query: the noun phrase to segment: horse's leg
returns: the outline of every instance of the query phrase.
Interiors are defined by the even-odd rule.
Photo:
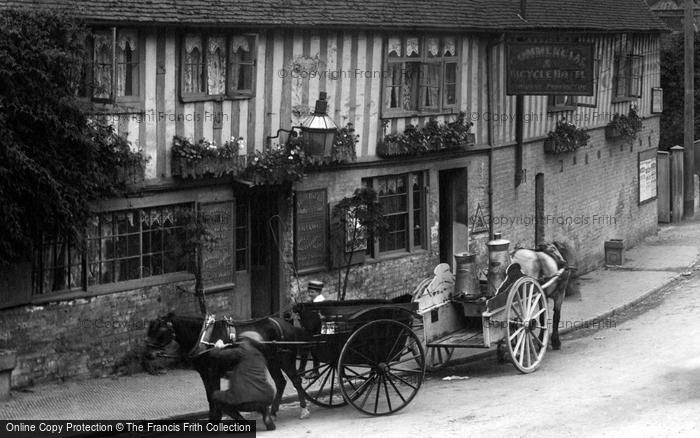
[[[561,317],[561,309],[562,305],[565,295],[565,287],[558,287],[555,295],[553,298],[554,305],[553,306],[553,313],[552,328],[551,343],[553,350],[559,350],[561,347],[561,343],[559,335],[559,328]]]
[[[214,422],[220,421],[222,415],[220,407],[218,404],[213,401],[212,396],[214,391],[219,389],[220,385],[217,379],[215,386],[214,384],[211,370],[207,368],[203,369],[196,369],[199,373],[205,388],[207,400],[209,407],[209,421]]]
[[[281,399],[284,393],[284,390],[286,386],[286,380],[283,375],[281,370],[280,365],[277,360],[271,361],[269,363],[268,369],[273,380],[274,380],[276,389],[276,394],[272,403],[271,408],[271,414],[275,416],[278,411]]]
[[[297,371],[295,366],[296,358],[296,352],[292,351],[283,355],[281,363],[281,367],[284,372],[289,378],[293,385],[297,393],[300,406],[300,419],[304,419],[309,418],[310,414],[309,409],[308,411],[306,400],[303,389],[300,375]]]

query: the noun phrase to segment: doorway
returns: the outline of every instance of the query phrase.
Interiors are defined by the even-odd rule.
[[[250,277],[251,299],[251,314],[253,318],[271,315],[279,310],[280,266],[278,244],[280,235],[279,206],[279,191],[272,188],[263,187],[251,189],[250,205]]]
[[[467,168],[460,168],[440,171],[438,176],[439,194],[439,228],[440,250],[440,263],[447,263],[454,272],[454,253],[469,252],[469,239],[467,201],[468,203],[467,176]]]

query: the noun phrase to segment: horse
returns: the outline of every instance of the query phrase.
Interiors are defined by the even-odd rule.
[[[519,264],[524,274],[537,280],[542,284],[556,275],[559,270],[564,270],[556,282],[544,290],[546,297],[553,300],[553,314],[551,343],[553,350],[558,350],[562,347],[559,335],[559,326],[561,315],[561,307],[567,291],[571,294],[577,293],[577,286],[572,277],[576,269],[570,264],[575,258],[572,250],[564,242],[552,242],[552,244],[544,244],[538,249],[527,249],[523,248],[515,249],[511,254],[511,262]]]
[[[204,385],[209,406],[209,421],[220,421],[222,414],[220,406],[212,401],[212,394],[220,388],[220,380],[227,371],[211,360],[206,349],[201,349],[205,327],[203,317],[180,316],[170,313],[150,322],[147,331],[146,344],[150,351],[161,352],[172,340],[180,344],[180,353],[187,355],[193,369],[199,373]],[[276,415],[286,385],[286,381],[282,372],[288,376],[297,392],[301,411],[300,418],[307,418],[309,414],[300,378],[296,370],[297,348],[288,345],[283,346],[263,345],[262,350],[268,364],[268,369],[276,385],[276,395],[271,407],[271,415]],[[255,320],[231,322],[236,333],[251,332],[259,333],[264,341],[297,342],[307,341],[310,337],[303,328],[296,327],[281,318],[268,317]],[[227,321],[216,321],[208,331],[210,335],[209,339],[229,340]]]

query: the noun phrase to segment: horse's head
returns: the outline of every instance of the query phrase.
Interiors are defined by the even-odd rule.
[[[167,314],[169,315],[162,316],[150,322],[146,334],[146,346],[152,350],[161,350],[173,341],[175,340],[175,332],[172,321],[173,317],[172,313]]]

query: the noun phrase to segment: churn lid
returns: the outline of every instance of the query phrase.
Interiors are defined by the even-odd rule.
[[[505,245],[506,247],[511,243],[509,240],[501,238],[501,233],[494,233],[494,239],[486,243],[486,245],[490,247],[494,246],[498,246]]]

